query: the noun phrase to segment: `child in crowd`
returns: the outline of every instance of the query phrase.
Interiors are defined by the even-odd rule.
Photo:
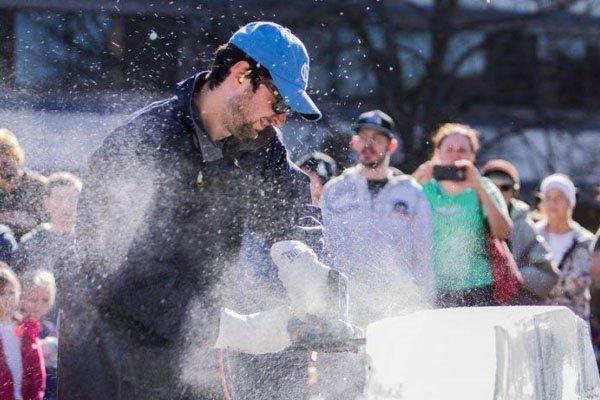
[[[45,382],[45,377],[44,363],[38,339],[39,329],[39,323],[28,318],[20,322],[16,317],[16,312],[19,302],[21,288],[17,277],[6,264],[0,262],[0,400],[42,400],[44,396]]]
[[[47,318],[48,314],[54,306],[56,295],[56,285],[54,276],[51,272],[44,270],[36,270],[28,272],[24,275],[23,284],[23,294],[21,302],[21,309],[26,320],[30,320],[38,322],[41,326],[39,337],[42,348],[46,370],[46,385],[45,400],[56,400],[57,386],[57,332],[56,325]]]
[[[81,181],[75,176],[66,172],[59,172],[50,175],[47,180],[47,190],[43,200],[44,206],[49,218],[48,222],[41,224],[21,238],[20,244],[15,259],[15,271],[22,273],[27,270],[46,269],[51,271],[58,276],[64,277],[69,271],[68,265],[73,256],[75,239],[74,231],[77,215],[78,201],[82,186]]]

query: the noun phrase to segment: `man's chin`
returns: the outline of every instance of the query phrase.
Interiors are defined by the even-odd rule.
[[[265,129],[259,130],[253,128],[243,129],[236,132],[233,136],[241,140],[246,141],[254,141],[257,143],[257,147],[261,147],[266,144],[272,141],[272,139],[276,136],[277,132],[274,127],[269,125]]]
[[[269,145],[274,139],[276,135],[276,129],[269,127],[258,133],[257,138],[243,138],[237,135],[232,135],[225,140],[223,146],[223,153],[231,156],[237,158],[243,153],[256,151]]]
[[[251,124],[242,124],[234,128],[229,130],[234,138],[241,140],[253,140],[258,137],[259,131]]]
[[[4,190],[5,191],[10,192],[14,190],[16,186],[12,181],[8,181],[3,179],[0,179],[0,190]]]
[[[369,169],[375,169],[381,165],[381,163],[376,161],[372,162],[369,162],[365,161],[360,164],[364,165],[362,166]]]
[[[239,131],[234,133],[233,136],[241,140],[253,140],[257,139],[259,134],[258,131],[253,130],[250,130],[246,131]]]

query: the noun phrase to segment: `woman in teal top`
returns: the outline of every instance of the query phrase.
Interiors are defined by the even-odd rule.
[[[479,144],[477,131],[468,126],[459,124],[445,124],[438,129],[433,138],[435,149],[432,160],[421,165],[413,175],[422,185],[432,210],[434,233],[434,266],[438,296],[438,306],[443,307],[493,305],[492,286],[492,275],[487,248],[487,226],[492,235],[505,240],[510,234],[512,225],[502,194],[490,180],[481,176],[474,165],[475,159]],[[465,177],[464,181],[438,180],[434,179],[434,165],[455,165],[464,171]]]

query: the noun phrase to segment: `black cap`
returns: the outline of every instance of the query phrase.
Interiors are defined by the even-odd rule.
[[[332,178],[337,175],[337,165],[334,159],[323,153],[316,151],[307,155],[306,155],[296,162],[299,167],[316,173],[321,179],[323,183],[325,183]]]
[[[373,110],[361,114],[358,118],[357,122],[353,126],[353,131],[358,132],[364,128],[370,128],[375,129],[383,133],[391,139],[393,138],[394,123],[391,117],[385,113],[380,110]]]

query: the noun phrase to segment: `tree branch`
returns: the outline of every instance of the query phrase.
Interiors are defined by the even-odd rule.
[[[506,13],[506,15],[483,18],[475,18],[463,21],[457,21],[454,25],[454,31],[458,32],[463,31],[479,30],[483,27],[504,26],[510,26],[512,27],[521,26],[528,23],[545,18],[559,12],[567,10],[574,5],[580,2],[582,0],[555,0],[552,5],[545,8],[542,8],[535,12],[527,14],[521,13]]]

